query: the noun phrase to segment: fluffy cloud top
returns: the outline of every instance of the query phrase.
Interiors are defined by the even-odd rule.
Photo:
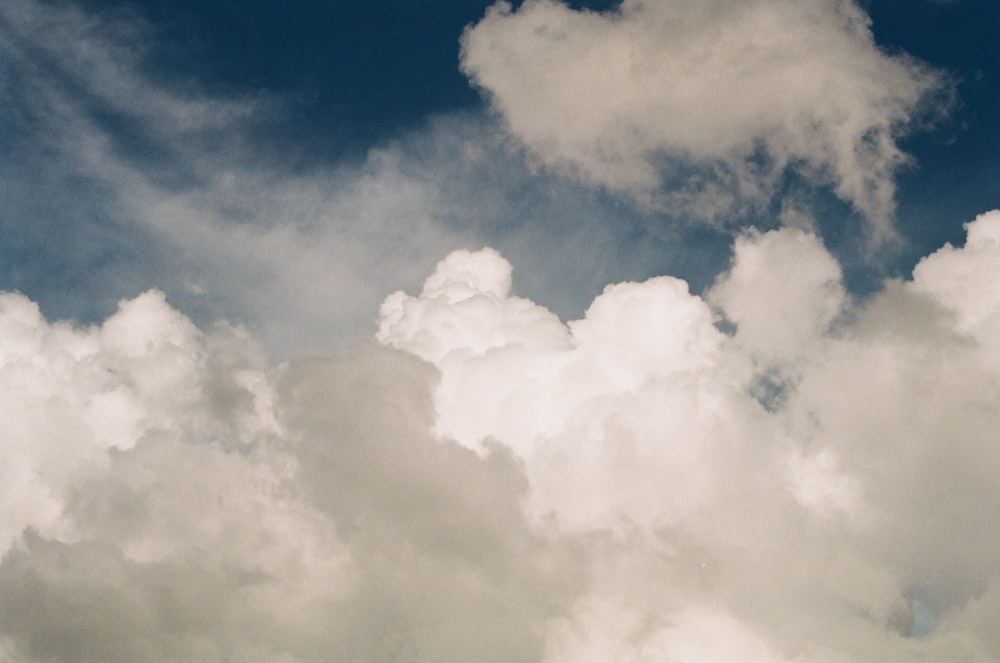
[[[539,163],[588,182],[629,194],[645,204],[711,219],[769,199],[786,168],[832,188],[869,219],[876,240],[891,236],[895,171],[906,159],[894,141],[923,110],[930,94],[943,89],[941,75],[907,56],[886,54],[875,45],[868,18],[853,0],[654,1],[624,0],[616,10],[604,13],[572,9],[557,0],[529,0],[514,11],[508,2],[499,2],[463,36],[462,67],[473,82],[485,90],[512,133]]]
[[[746,660],[767,663],[997,661],[1000,540],[993,525],[999,509],[1000,349],[997,339],[1000,212],[970,222],[965,247],[948,246],[921,261],[912,281],[893,281],[865,305],[854,305],[842,294],[836,264],[815,237],[792,229],[745,235],[736,242],[732,266],[705,300],[671,277],[610,285],[581,319],[565,324],[536,303],[513,295],[510,264],[494,250],[454,252],[439,264],[417,297],[395,292],[383,304],[378,336],[333,356],[303,356],[269,368],[247,332],[225,325],[201,331],[153,291],[127,301],[102,325],[84,328],[44,320],[33,303],[16,293],[0,296],[0,409],[5,423],[0,508],[0,653],[11,663],[226,660],[272,663],[342,660],[583,662]],[[760,394],[764,378],[777,393]]]
[[[338,357],[304,357],[267,372],[252,342],[239,330],[224,326],[202,333],[152,291],[128,302],[100,327],[80,329],[45,322],[32,304],[19,295],[4,294],[0,311],[0,405],[6,425],[0,516],[4,552],[0,566],[0,650],[10,662],[316,661],[532,661],[543,655],[545,623],[575,590],[573,559],[560,541],[528,528],[518,501],[527,488],[517,459],[500,447],[485,456],[432,436],[434,368],[417,358],[368,342]]]
[[[732,267],[710,294],[712,304],[736,329],[727,335],[716,328],[710,305],[670,278],[610,286],[583,318],[560,328],[538,311],[512,325],[510,311],[534,308],[492,282],[475,285],[463,275],[479,266],[483,275],[507,272],[506,262],[491,252],[455,254],[441,263],[419,298],[396,293],[385,303],[379,339],[433,361],[443,374],[435,392],[437,432],[478,450],[495,438],[511,445],[522,459],[530,487],[524,503],[536,526],[589,538],[591,580],[568,616],[551,622],[545,661],[731,660],[736,656],[762,661],[987,661],[1000,655],[985,612],[994,601],[999,541],[987,522],[997,510],[997,392],[996,334],[982,333],[965,320],[994,320],[999,216],[994,212],[971,223],[965,248],[948,247],[922,261],[912,282],[889,282],[881,295],[862,307],[853,306],[843,292],[837,264],[815,237],[794,229],[745,236],[737,241]],[[429,285],[450,282],[462,284],[447,298]],[[761,380],[779,392],[761,395]]]

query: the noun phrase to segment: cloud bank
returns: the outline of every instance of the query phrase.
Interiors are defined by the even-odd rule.
[[[728,661],[820,663],[998,661],[997,408],[1000,379],[1000,211],[973,220],[964,247],[945,246],[864,303],[851,300],[839,265],[816,234],[797,228],[739,234],[725,272],[705,291],[668,276],[612,283],[570,323],[514,288],[513,265],[496,249],[448,251],[494,237],[549,272],[549,292],[618,268],[615,251],[652,264],[649,234],[627,243],[606,229],[623,211],[564,182],[522,174],[487,121],[471,116],[442,118],[349,164],[306,166],[254,139],[282,112],[271,99],[222,98],[152,78],[140,48],[150,26],[88,15],[68,5],[15,0],[0,7],[0,110],[5,247],[31,232],[146,247],[135,254],[93,251],[119,289],[163,278],[166,288],[123,299],[114,313],[92,326],[46,320],[36,302],[14,292],[0,294],[0,659],[14,663],[246,661],[250,663]],[[903,56],[879,52],[855,3],[626,3],[609,14],[577,12],[551,1],[497,6],[463,40],[463,66],[539,164],[661,208],[711,218],[768,203],[788,172],[832,189],[870,219],[875,238],[891,236],[892,174],[905,160],[894,141],[942,86],[940,75]],[[330,347],[362,330],[381,300],[374,336],[329,355],[297,355],[275,366],[266,356],[277,347]],[[206,309],[253,321],[264,340],[235,323],[196,324],[193,312]],[[66,239],[63,251],[87,254],[90,246]],[[49,262],[61,287],[71,280]]]
[[[127,301],[99,326],[47,322],[27,298],[7,292],[0,300],[0,404],[6,432],[0,503],[0,651],[11,663],[226,660],[287,663],[337,660],[586,662],[745,660],[759,662],[991,661],[1000,657],[996,531],[1000,364],[1000,211],[970,222],[965,247],[947,246],[922,260],[909,281],[891,281],[868,303],[853,303],[841,288],[838,267],[815,236],[793,229],[744,234],[735,244],[731,267],[703,298],[670,276],[609,285],[581,319],[565,324],[540,305],[512,294],[512,267],[496,250],[460,251],[445,257],[417,294],[394,293],[383,303],[377,336],[330,356],[304,356],[270,367],[248,332],[226,324],[200,330],[153,291]]]
[[[851,0],[656,1],[626,0],[615,10],[602,13],[573,9],[556,0],[528,0],[514,10],[508,2],[498,2],[462,37],[462,70],[484,91],[510,131],[537,163],[588,183],[621,192],[646,206],[696,218],[720,220],[769,203],[789,171],[815,184],[826,185],[868,219],[872,236],[877,242],[893,236],[894,172],[908,160],[895,139],[922,119],[948,89],[942,74],[903,54],[887,54],[875,44],[867,15]]]

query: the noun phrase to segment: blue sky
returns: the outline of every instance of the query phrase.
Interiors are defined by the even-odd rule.
[[[993,114],[1000,94],[995,83],[1000,53],[993,38],[1000,18],[996,5],[988,2],[930,2],[924,3],[872,2],[867,5],[878,40],[887,48],[904,50],[951,73],[957,84],[957,100],[949,120],[937,131],[915,137],[907,146],[916,158],[917,168],[904,176],[899,215],[902,224],[911,223],[915,226],[909,233],[913,240],[927,249],[946,241],[958,242],[961,236],[953,219],[978,214],[976,210],[995,206],[996,195],[998,140]]]
[[[91,321],[109,313],[117,299],[149,287],[165,288],[172,300],[201,320],[234,316],[252,324],[259,315],[212,275],[212,257],[187,262],[122,208],[116,183],[95,181],[61,152],[59,132],[71,132],[65,113],[83,117],[91,131],[126,160],[129,171],[177,194],[194,191],[210,169],[254,161],[279,177],[321,178],[334,186],[343,173],[363,171],[373,149],[407,154],[405,166],[437,188],[447,178],[450,185],[494,200],[469,212],[432,210],[456,237],[442,244],[443,252],[462,245],[497,245],[518,267],[520,289],[567,317],[576,317],[605,283],[666,273],[681,276],[700,291],[726,266],[731,234],[741,226],[775,227],[778,205],[715,227],[700,226],[676,214],[639,209],[611,191],[525,168],[513,155],[497,154],[496,173],[479,172],[476,182],[436,172],[424,162],[435,149],[439,160],[449,159],[430,136],[450,121],[495,123],[497,116],[459,68],[459,39],[464,28],[483,16],[488,2],[374,3],[303,2],[280,8],[264,3],[83,2],[78,5],[39,4],[54,15],[71,13],[124,57],[120,82],[67,70],[69,41],[57,57],[39,36],[5,18],[8,46],[17,56],[5,58],[5,178],[3,286],[31,295],[50,315]],[[913,160],[899,172],[896,217],[903,242],[874,261],[864,259],[859,216],[822,187],[807,186],[820,227],[831,249],[843,257],[849,284],[860,292],[872,291],[885,275],[906,275],[919,258],[947,241],[962,242],[962,224],[995,205],[999,147],[995,127],[1000,60],[994,38],[999,19],[992,3],[964,2],[867,2],[876,42],[888,53],[908,53],[944,73],[955,101],[930,127],[910,130],[898,142]],[[157,133],[155,115],[134,113],[122,86],[147,87],[167,96],[228,104],[241,119],[220,122],[201,133]],[[520,245],[562,244],[567,233],[591,255],[554,269],[546,257],[516,248]],[[310,339],[282,341],[289,346],[316,344],[323,333],[343,339],[363,330],[365,317],[378,297],[374,294],[347,317],[348,334],[334,334],[329,322]],[[426,254],[410,272],[371,278],[383,290],[410,286],[439,257]],[[184,150],[213,151],[220,161],[195,174]],[[214,282],[199,298],[184,292],[176,277],[190,270],[189,277]],[[613,3],[588,3],[593,10],[611,10]],[[583,208],[572,210],[561,202],[568,198]],[[234,223],[247,213],[229,210]]]
[[[330,663],[646,663],[943,663],[1000,661],[1000,131],[1000,5],[986,0],[725,0],[304,2],[0,0],[0,659],[6,663]]]

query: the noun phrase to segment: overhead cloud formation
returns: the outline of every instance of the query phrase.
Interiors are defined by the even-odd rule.
[[[851,0],[754,0],[748,3],[729,0],[624,0],[617,9],[603,13],[572,9],[559,0],[527,0],[516,9],[500,0],[462,38],[461,64],[471,81],[483,89],[511,132],[537,163],[580,180],[626,194],[643,205],[712,221],[767,204],[788,172],[825,186],[867,218],[874,241],[892,238],[896,170],[908,160],[895,139],[941,109],[949,88],[942,74],[904,54],[887,54],[875,44],[867,15]]]
[[[565,324],[541,306],[512,294],[511,265],[493,249],[454,252],[440,263],[418,295],[391,294],[382,305],[378,335],[332,356],[304,356],[270,367],[248,332],[226,324],[201,331],[154,291],[126,301],[99,327],[47,322],[21,294],[0,296],[0,404],[6,432],[0,492],[0,654],[11,663],[228,660],[268,663],[356,661],[577,663],[650,660],[826,663],[990,661],[1000,659],[998,559],[1000,384],[1000,211],[970,222],[965,247],[947,246],[922,260],[910,281],[891,281],[866,304],[852,303],[840,287],[838,267],[815,236],[791,229],[745,235],[736,242],[731,267],[704,298],[669,276],[608,286],[581,319]]]
[[[339,347],[372,331],[372,317],[386,291],[417,287],[426,271],[451,250],[468,245],[496,244],[531,274],[521,281],[526,290],[576,315],[608,279],[653,273],[674,253],[689,256],[696,251],[628,238],[629,263],[618,262],[608,247],[620,245],[628,219],[609,225],[610,206],[570,185],[532,176],[501,147],[502,135],[493,122],[472,111],[424,119],[417,128],[386,143],[361,147],[350,159],[317,158],[282,134],[294,120],[296,100],[274,94],[212,89],[159,72],[158,48],[170,49],[155,27],[126,12],[88,13],[70,3],[15,0],[0,4],[0,124],[0,199],[4,241],[0,245],[0,274],[10,286],[32,294],[43,309],[81,320],[105,318],[117,300],[152,286],[168,294],[175,305],[200,320],[233,319],[251,325],[277,354]]]

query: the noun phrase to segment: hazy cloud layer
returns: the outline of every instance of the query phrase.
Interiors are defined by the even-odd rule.
[[[242,317],[259,325],[274,348],[323,345],[324,336],[342,342],[368,330],[371,312],[386,289],[419,279],[420,272],[460,241],[436,219],[436,187],[405,172],[400,151],[373,150],[369,158],[351,167],[320,166],[295,171],[296,155],[276,153],[273,134],[293,102],[265,95],[227,96],[151,74],[155,28],[127,15],[90,15],[71,6],[17,0],[0,8],[0,39],[6,95],[13,100],[0,117],[11,129],[2,142],[10,158],[0,167],[9,186],[4,220],[12,246],[18,244],[84,279],[106,278],[90,287],[103,294],[129,281],[165,288],[191,308]],[[45,232],[56,237],[66,233],[77,239],[71,252],[54,241],[38,247],[33,234]],[[308,326],[313,336],[305,340],[296,329]],[[390,252],[398,257],[390,264],[380,259]]]
[[[222,317],[251,324],[275,353],[339,347],[372,331],[374,313],[386,291],[414,287],[443,255],[465,245],[497,244],[525,269],[525,289],[576,315],[608,279],[649,275],[674,258],[696,265],[698,250],[683,250],[665,229],[661,241],[635,234],[614,204],[583,192],[575,185],[532,176],[503,146],[502,134],[493,122],[472,112],[428,119],[423,127],[339,161],[303,154],[304,147],[279,137],[295,122],[296,100],[266,93],[238,94],[177,80],[156,69],[158,49],[176,48],[151,26],[125,13],[91,15],[69,4],[15,0],[0,6],[0,128],[0,231],[0,275],[10,287],[31,293],[45,310],[92,321],[112,311],[116,301],[155,286],[186,313],[207,322]],[[630,261],[618,261],[616,251],[626,242]]]
[[[538,163],[588,183],[622,192],[649,206],[705,219],[725,218],[768,202],[788,169],[814,183],[827,185],[868,218],[875,240],[891,237],[895,189],[892,175],[906,160],[895,138],[925,117],[930,97],[947,90],[940,73],[902,54],[887,54],[875,45],[866,14],[851,0],[666,1],[624,0],[617,9],[603,13],[572,9],[558,0],[529,0],[513,10],[508,2],[497,2],[480,22],[468,29],[463,37],[462,68],[483,89],[511,132]]]
[[[13,663],[51,662],[236,660],[286,663],[337,660],[589,662],[743,660],[763,662],[990,661],[1000,657],[997,624],[998,431],[1000,211],[971,222],[965,247],[946,247],[921,261],[912,280],[890,282],[870,303],[852,305],[839,286],[837,267],[816,238],[791,228],[738,239],[731,268],[704,300],[670,277],[610,285],[582,319],[565,324],[537,304],[511,294],[511,266],[494,250],[455,252],[442,261],[416,297],[397,292],[384,300],[378,337],[331,356],[306,356],[269,368],[248,333],[227,325],[200,331],[153,291],[127,301],[99,327],[45,322],[31,302],[16,293],[0,297],[0,400],[6,433],[0,520],[5,551],[0,566],[0,652]],[[736,327],[731,333],[717,329],[719,315]]]

